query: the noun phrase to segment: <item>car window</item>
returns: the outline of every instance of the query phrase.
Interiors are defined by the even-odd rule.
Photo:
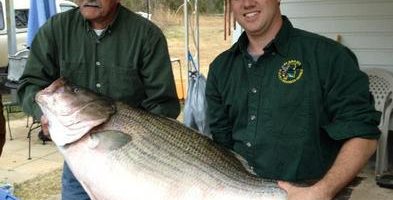
[[[29,10],[27,9],[17,9],[19,10],[15,10],[15,18],[16,28],[20,29],[25,28],[27,28],[28,20],[28,16]]]
[[[0,3],[0,30],[4,30],[5,26],[4,25],[4,15],[3,6],[1,2]]]
[[[75,6],[67,5],[60,5],[60,12],[64,12],[72,9],[76,7]]]

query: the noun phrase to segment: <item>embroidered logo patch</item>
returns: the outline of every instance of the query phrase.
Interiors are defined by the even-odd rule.
[[[278,77],[282,82],[287,84],[291,84],[295,82],[301,78],[303,74],[303,68],[300,61],[296,60],[289,60],[282,65],[278,72]]]

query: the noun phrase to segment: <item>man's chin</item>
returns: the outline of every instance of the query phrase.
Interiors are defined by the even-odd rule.
[[[245,33],[246,31],[247,35],[252,36],[257,36],[261,35],[261,31],[262,32],[260,28],[245,28]]]
[[[93,20],[99,17],[100,15],[100,9],[96,8],[83,8],[81,11],[82,16],[87,20]]]

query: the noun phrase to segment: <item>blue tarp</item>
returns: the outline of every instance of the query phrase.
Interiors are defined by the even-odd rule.
[[[55,0],[31,0],[30,3],[29,15],[28,22],[27,43],[28,47],[30,47],[32,41],[35,35],[38,30],[49,18],[57,13],[56,10],[56,5]]]
[[[0,200],[18,200],[18,198],[14,197],[11,191],[9,190],[11,190],[11,186],[9,185],[5,185],[0,187]]]

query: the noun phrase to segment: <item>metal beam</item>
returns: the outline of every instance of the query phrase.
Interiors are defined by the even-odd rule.
[[[184,0],[183,8],[184,10],[184,29],[185,39],[184,43],[185,47],[184,50],[185,60],[188,71],[190,71],[190,63],[188,58],[189,46],[189,31],[188,14],[188,0]]]
[[[16,25],[15,20],[15,16],[14,5],[13,0],[7,0],[5,1],[6,7],[6,21],[7,27],[8,45],[8,53],[9,55],[13,55],[17,52],[16,41],[16,28],[15,30]]]
[[[189,71],[196,71],[191,67],[192,62],[194,62],[195,66],[199,73],[200,63],[200,59],[199,40],[200,42],[199,33],[199,11],[198,0],[184,0],[184,5],[183,3],[184,11],[184,17],[185,45],[185,60],[187,64]],[[192,36],[193,42],[192,44],[195,46],[195,50],[194,55],[191,55],[193,59],[193,61],[190,60],[189,53],[193,54],[190,51],[190,36]],[[193,22],[195,26],[190,26],[190,21],[189,16],[191,15],[194,14],[194,20]],[[194,7],[194,11],[189,12],[189,6]],[[194,29],[190,31],[190,27]]]

